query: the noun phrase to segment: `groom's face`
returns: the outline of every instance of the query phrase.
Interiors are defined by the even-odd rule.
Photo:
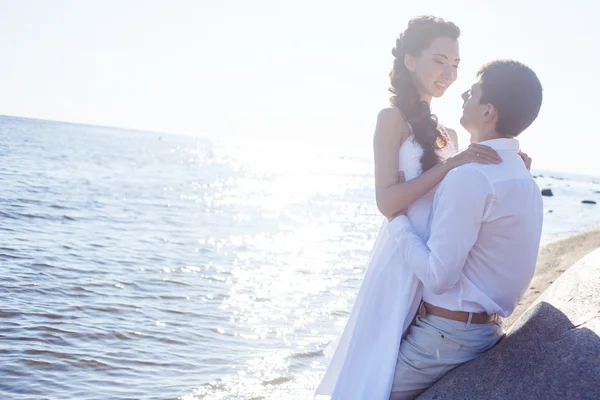
[[[486,110],[487,106],[480,104],[480,102],[482,91],[480,82],[473,84],[471,88],[462,94],[463,104],[463,114],[460,121],[462,126],[471,134],[471,142],[478,142],[478,135],[485,123],[486,119]]]

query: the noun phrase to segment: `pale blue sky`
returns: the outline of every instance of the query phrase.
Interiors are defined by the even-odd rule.
[[[412,16],[429,13],[454,21],[462,29],[459,78],[442,99],[434,100],[433,109],[443,123],[458,130],[463,144],[469,139],[458,123],[461,113],[460,93],[470,85],[479,64],[497,58],[514,58],[528,64],[538,73],[546,93],[540,117],[521,139],[523,149],[533,156],[535,167],[600,175],[600,167],[596,160],[600,142],[597,124],[596,94],[600,91],[598,44],[600,29],[597,17],[600,7],[591,1],[526,1],[507,0],[399,1],[307,0],[300,2],[277,0],[232,1],[202,0],[85,0],[0,0],[0,47],[3,51],[0,66],[0,114],[195,134],[210,137],[245,135],[330,146],[338,143],[370,151],[376,112],[387,105],[388,72],[392,61],[390,51],[398,34]]]

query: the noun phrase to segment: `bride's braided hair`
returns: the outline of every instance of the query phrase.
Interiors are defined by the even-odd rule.
[[[440,162],[435,150],[446,147],[447,140],[438,123],[436,116],[432,114],[428,103],[421,100],[410,71],[406,67],[404,61],[406,53],[417,58],[437,37],[447,37],[457,40],[460,35],[460,29],[454,24],[443,19],[430,16],[420,16],[410,20],[407,29],[400,34],[392,51],[395,58],[392,71],[390,73],[391,86],[389,90],[393,95],[390,100],[392,105],[400,110],[412,128],[415,140],[422,148],[424,152],[420,160],[424,172]]]

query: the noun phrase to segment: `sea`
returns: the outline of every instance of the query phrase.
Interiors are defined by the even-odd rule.
[[[212,400],[309,399],[327,365],[321,350],[342,330],[361,282],[381,220],[374,201],[372,158],[369,151],[355,152],[307,143],[286,144],[246,137],[229,140],[82,125],[4,116],[0,118],[0,399],[151,399]],[[582,204],[582,200],[600,201],[600,178],[533,170],[540,188],[552,189],[554,197],[545,197],[544,244],[600,224],[600,205]]]

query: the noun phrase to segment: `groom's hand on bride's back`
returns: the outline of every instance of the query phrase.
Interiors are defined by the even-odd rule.
[[[403,171],[400,171],[399,170],[397,183],[402,183],[406,182],[406,180],[405,175]],[[397,212],[393,215],[394,216],[388,218],[388,221],[392,222],[391,221],[398,216],[402,215],[406,215],[406,210],[401,210]]]

